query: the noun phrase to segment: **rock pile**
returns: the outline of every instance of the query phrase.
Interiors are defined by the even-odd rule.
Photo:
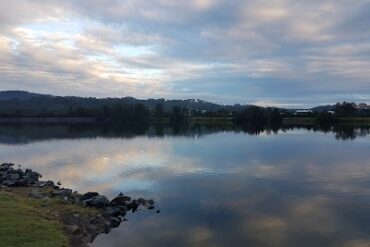
[[[38,182],[38,180],[41,176],[39,173],[35,172],[30,169],[26,169],[24,172],[21,168],[15,169],[13,168],[14,164],[8,163],[4,163],[0,165],[0,185],[7,186],[31,186]]]
[[[107,197],[96,192],[89,192],[84,194],[80,194],[69,189],[61,188],[52,181],[39,181],[42,175],[29,169],[23,170],[19,168],[15,170],[14,164],[8,163],[4,163],[0,165],[0,187],[31,187],[30,197],[44,201],[48,201],[51,198],[56,197],[61,199],[66,203],[77,204],[83,207],[92,207],[97,209],[99,213],[88,218],[82,216],[77,213],[63,215],[62,219],[66,233],[70,237],[72,246],[88,246],[100,233],[109,233],[111,229],[119,226],[125,219],[126,214],[130,211],[135,212],[141,207],[146,208],[150,210],[155,208],[154,200],[145,200],[144,198],[134,199],[121,193],[116,197],[110,201]]]

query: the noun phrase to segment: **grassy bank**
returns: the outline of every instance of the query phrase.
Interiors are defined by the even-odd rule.
[[[186,122],[190,123],[191,124],[232,124],[233,122],[233,117],[186,117]],[[170,124],[170,118],[168,117],[164,117],[159,119],[157,118],[153,118],[151,119],[152,123]]]
[[[283,125],[301,125],[299,126],[306,125],[313,125],[317,124],[317,119],[313,117],[286,117],[288,118],[283,118]],[[336,122],[336,124],[340,124],[357,125],[370,125],[370,118],[360,118],[352,117],[349,117],[345,118],[339,118]]]
[[[357,117],[353,117],[351,118],[340,118],[340,122],[343,123],[347,124],[362,125],[370,125],[370,120],[369,116],[368,118],[362,117],[364,118]]]
[[[311,118],[306,117],[308,118],[283,118],[282,124],[285,125],[301,125],[299,126],[306,125],[315,125],[316,123],[316,118]]]
[[[69,238],[64,231],[63,218],[66,214],[77,213],[82,215],[93,214],[97,212],[93,209],[87,208],[65,203],[61,200],[56,198],[49,198],[47,201],[28,197],[28,195],[31,191],[31,188],[8,188],[5,190],[0,190],[0,247],[65,247],[70,246]]]
[[[218,124],[225,125],[232,124],[233,122],[233,118],[231,117],[190,117],[189,120],[190,123],[193,124]]]
[[[63,232],[63,226],[57,219],[49,216],[47,214],[38,201],[28,198],[24,198],[14,193],[6,192],[0,192],[0,247],[57,247],[68,246],[68,241]]]

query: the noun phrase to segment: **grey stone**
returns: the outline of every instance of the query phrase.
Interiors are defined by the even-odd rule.
[[[62,197],[63,198],[67,196],[67,197],[71,196],[72,192],[72,190],[66,189],[58,189],[60,190],[55,190],[50,193],[54,196]]]
[[[21,176],[17,173],[13,174],[10,175],[10,180],[15,181],[16,181],[20,180]]]
[[[32,189],[28,196],[32,198],[39,199],[46,197],[44,196],[46,195],[39,190],[37,189]]]
[[[95,192],[88,192],[84,194],[83,194],[81,198],[82,201],[90,199],[99,195],[99,193]]]
[[[105,209],[102,215],[107,218],[113,216],[118,216],[122,213],[121,212],[120,208],[112,207],[109,207],[105,208]]]
[[[85,200],[85,201],[88,206],[92,206],[94,207],[101,208],[105,207],[109,205],[109,201],[105,196],[99,195],[87,200]]]
[[[114,206],[119,205],[127,205],[127,203],[131,201],[131,198],[127,196],[117,196],[117,197],[113,199],[110,203],[110,205]]]
[[[74,235],[78,235],[82,233],[82,229],[77,225],[67,225],[64,227],[66,231],[67,232]]]
[[[110,226],[113,228],[115,228],[119,226],[121,222],[121,220],[117,217],[111,217],[109,218],[110,222]]]

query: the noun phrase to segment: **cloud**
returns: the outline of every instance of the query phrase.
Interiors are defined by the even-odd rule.
[[[0,89],[21,89],[67,95],[116,96],[130,95],[141,98],[154,97],[175,97],[188,98],[197,97],[224,103],[274,102],[291,105],[309,105],[346,100],[364,100],[369,102],[369,94],[370,34],[367,30],[369,1],[361,0],[354,3],[342,0],[330,1],[294,1],[290,0],[266,1],[250,0],[246,1],[206,0],[176,1],[160,0],[150,1],[130,1],[118,0],[106,2],[101,0],[63,1],[22,1],[0,3],[0,23],[1,39],[0,46],[1,64]]]

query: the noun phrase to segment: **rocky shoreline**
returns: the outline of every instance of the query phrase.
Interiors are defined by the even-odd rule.
[[[105,233],[109,233],[111,229],[119,226],[125,219],[126,214],[130,212],[135,212],[141,208],[151,210],[155,209],[154,200],[147,200],[143,198],[134,199],[121,193],[111,201],[107,197],[96,192],[90,192],[83,194],[64,188],[60,188],[60,183],[55,184],[53,181],[44,181],[40,180],[42,175],[30,169],[23,170],[19,167],[16,169],[12,163],[4,163],[0,165],[0,187],[3,190],[14,188],[27,188],[27,196],[34,199],[41,200],[43,207],[48,208],[51,199],[57,199],[60,203],[76,205],[83,208],[89,208],[94,209],[95,214],[84,215],[77,212],[63,212],[56,215],[63,225],[65,233],[69,238],[72,247],[84,247],[89,245],[100,234]],[[155,212],[159,213],[159,209]]]

